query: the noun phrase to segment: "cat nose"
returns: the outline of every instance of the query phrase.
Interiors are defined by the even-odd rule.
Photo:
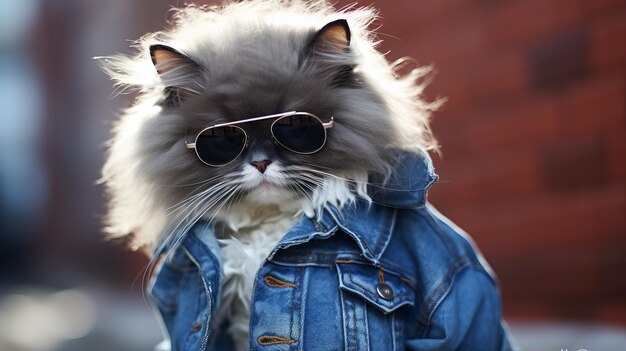
[[[272,161],[266,159],[266,160],[257,161],[253,161],[250,163],[260,171],[258,172],[264,173],[268,165],[272,163]]]

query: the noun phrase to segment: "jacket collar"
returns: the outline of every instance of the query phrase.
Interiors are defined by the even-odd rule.
[[[384,252],[394,227],[398,209],[415,209],[424,207],[426,203],[427,190],[438,178],[434,171],[430,157],[423,151],[416,152],[398,151],[392,175],[384,182],[384,177],[371,177],[368,191],[373,203],[360,199],[340,209],[333,206],[327,206],[319,220],[304,217],[283,237],[269,257],[270,260],[277,250],[306,242],[314,238],[325,238],[330,236],[340,229],[352,237],[358,244],[364,257],[376,264]]]
[[[425,206],[428,188],[439,178],[434,171],[432,161],[426,152],[421,150],[415,152],[411,152],[402,150],[396,152],[392,175],[385,182],[385,178],[379,175],[371,176],[369,180],[368,192],[373,201],[385,206],[397,208],[409,209],[420,208]]]

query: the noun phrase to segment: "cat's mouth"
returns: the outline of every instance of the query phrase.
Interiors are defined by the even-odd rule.
[[[258,187],[264,188],[278,186],[266,179],[264,179],[259,183]]]
[[[262,179],[257,185],[247,189],[246,194],[247,199],[253,202],[261,204],[277,204],[286,201],[290,201],[297,198],[297,194],[293,191],[289,189],[289,187],[282,184],[278,184],[269,179]]]
[[[262,172],[251,166],[246,166],[238,176],[238,181],[240,185],[240,191],[244,195],[237,198],[243,198],[258,203],[279,203],[282,201],[289,201],[306,198],[311,198],[313,191],[323,182],[320,178],[314,171],[307,167],[299,166],[286,166],[278,161],[274,161]]]
[[[249,191],[253,191],[259,189],[286,189],[285,184],[278,179],[274,179],[271,177],[265,176],[261,176],[244,184],[244,188]]]

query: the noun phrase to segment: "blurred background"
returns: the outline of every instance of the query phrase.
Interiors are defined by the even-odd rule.
[[[441,181],[431,190],[430,201],[471,234],[499,276],[505,316],[523,350],[624,350],[626,346],[626,161],[626,1],[614,0],[415,0],[367,1],[359,5],[373,4],[381,10],[381,49],[391,61],[409,55],[423,65],[434,65],[436,72],[426,94],[431,99],[444,96],[449,100],[436,115],[432,127],[442,146],[442,157],[433,156]],[[104,147],[114,116],[131,101],[127,95],[111,99],[112,85],[90,57],[129,51],[130,40],[165,27],[169,8],[183,1],[147,0],[80,1],[76,0],[2,0],[0,8],[0,351],[151,350],[161,337],[159,327],[142,294],[142,271],[147,261],[141,254],[129,252],[122,244],[102,240],[100,218],[104,211],[102,187],[95,185],[103,160]],[[351,2],[339,0],[338,7]]]

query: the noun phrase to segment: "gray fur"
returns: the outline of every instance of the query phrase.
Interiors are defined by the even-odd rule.
[[[141,93],[133,106],[125,112],[115,128],[103,177],[111,198],[107,229],[114,238],[134,232],[134,246],[154,246],[167,225],[176,221],[167,210],[197,192],[210,188],[212,181],[198,188],[198,183],[212,178],[219,179],[238,174],[255,152],[262,152],[285,165],[304,165],[339,176],[350,174],[389,173],[394,148],[431,148],[435,145],[428,131],[428,118],[435,105],[423,102],[419,97],[422,87],[415,82],[425,71],[417,70],[407,77],[397,78],[393,68],[375,48],[374,34],[367,28],[377,14],[370,8],[354,9],[338,12],[322,1],[273,1],[230,3],[223,7],[200,8],[192,6],[177,10],[173,30],[147,35],[137,43],[138,54],[131,56],[120,55],[102,58],[102,66],[122,90],[136,90]],[[270,142],[269,120],[242,125],[251,135],[251,146],[238,160],[224,167],[209,167],[199,162],[193,151],[185,148],[184,138],[191,140],[199,130],[214,124],[293,110],[310,112],[326,120],[332,115],[335,119],[335,126],[328,130],[328,141],[323,149],[312,155],[296,155]],[[343,54],[313,53],[309,45],[316,32],[327,23],[338,18],[347,18],[352,35],[350,49]],[[148,47],[158,42],[167,45],[190,57],[197,65],[159,76],[149,58]],[[166,104],[167,88],[181,86],[192,92],[177,104]],[[354,67],[353,75],[347,84],[336,86],[337,71],[346,66]]]

